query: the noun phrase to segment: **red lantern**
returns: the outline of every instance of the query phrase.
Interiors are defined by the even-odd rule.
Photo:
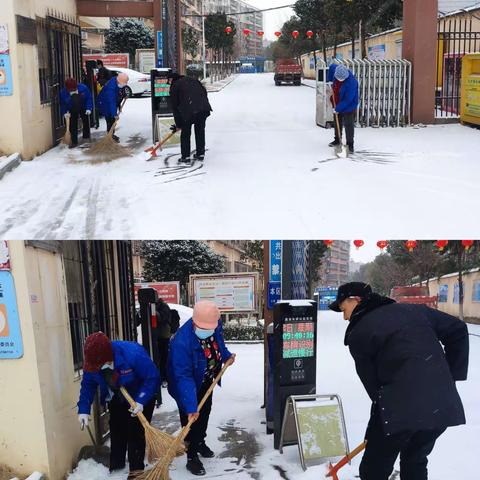
[[[465,250],[466,251],[467,251],[473,246],[474,242],[473,240],[462,240],[462,244]]]
[[[307,37],[310,39],[314,36],[314,32],[310,30],[309,29],[306,33]]]
[[[334,241],[332,240],[325,240],[323,241],[324,243],[327,247],[327,248],[331,248],[332,245]]]
[[[436,243],[436,245],[439,250],[439,251],[443,251],[448,244],[448,240],[437,240]]]
[[[413,240],[409,240],[405,242],[405,244],[409,252],[413,252],[413,251],[417,246],[417,241]]]
[[[249,36],[251,32],[249,29],[244,29],[243,32],[245,36]]]
[[[280,38],[282,36],[282,32],[278,31],[274,32],[274,33],[277,38]]]
[[[232,27],[228,26],[225,28],[225,32],[228,34],[231,34],[232,32]]]
[[[264,35],[264,31],[258,31],[257,34],[259,37],[263,37]]]
[[[298,38],[299,34],[299,32],[295,30],[292,32],[292,35],[295,40],[296,39]]]
[[[364,241],[362,240],[354,240],[353,242],[357,250],[361,248],[364,244]]]
[[[383,251],[388,245],[388,241],[385,240],[381,240],[377,242],[377,246]]]

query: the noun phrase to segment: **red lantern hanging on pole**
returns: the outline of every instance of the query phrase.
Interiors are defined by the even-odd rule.
[[[228,26],[225,29],[225,33],[227,34],[231,34],[232,32],[232,27]]]
[[[413,240],[409,240],[405,242],[405,244],[407,248],[410,253],[417,247],[417,241]]]
[[[465,250],[466,251],[467,251],[473,246],[474,242],[473,240],[462,240],[462,244]]]
[[[244,35],[247,37],[249,36],[251,32],[250,30],[246,28],[246,29],[243,30]]]
[[[306,33],[306,36],[310,39],[314,36],[314,32],[310,30],[309,29]]]
[[[377,247],[381,250],[383,251],[388,245],[388,241],[385,240],[381,240],[377,242]]]
[[[264,35],[264,31],[258,31],[257,34],[261,39]]]
[[[296,30],[295,29],[292,33],[293,38],[296,39],[298,38],[299,34],[300,33]]]
[[[358,250],[364,245],[364,241],[362,240],[354,240],[353,242],[357,250]]]
[[[274,33],[277,38],[280,38],[282,36],[282,32],[278,31],[274,32]]]
[[[331,245],[332,247],[334,241],[332,240],[325,240],[323,241],[324,243],[327,247],[327,248],[331,248]]]
[[[442,252],[448,244],[449,243],[448,240],[437,240],[435,245],[436,245],[440,252]]]

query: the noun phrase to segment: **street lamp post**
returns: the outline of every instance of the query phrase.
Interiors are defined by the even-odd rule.
[[[205,33],[205,26],[204,3],[202,0],[202,46],[203,66],[203,74],[204,80],[205,82],[207,77],[206,68],[206,54]]]

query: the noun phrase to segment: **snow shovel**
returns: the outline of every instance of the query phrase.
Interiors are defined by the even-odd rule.
[[[169,480],[169,466],[177,455],[176,453],[181,445],[183,444],[185,438],[189,432],[191,427],[195,420],[192,417],[171,444],[165,455],[152,469],[141,474],[137,478],[137,480]],[[224,365],[221,371],[213,381],[211,385],[201,400],[198,405],[198,411],[199,413],[205,403],[212,393],[215,387],[225,372],[232,364],[233,360],[230,358]]]
[[[346,145],[343,144],[342,136],[342,132],[340,128],[339,118],[339,114],[335,111],[334,116],[335,114],[335,121],[337,133],[338,138],[340,143],[339,148],[336,149],[336,153],[337,157],[342,158],[347,158],[348,156],[348,151]],[[332,98],[334,106],[334,109],[336,109],[335,95],[333,94],[332,93]]]
[[[330,463],[328,469],[329,467],[329,472],[324,477],[331,477],[335,480],[339,480],[337,473],[339,469],[340,469],[348,463],[357,455],[362,452],[365,448],[367,442],[365,441],[357,447],[347,455],[344,457],[334,466]]]
[[[77,464],[82,460],[92,459],[99,463],[103,464],[105,467],[109,468],[110,464],[110,448],[106,446],[97,444],[89,426],[87,425],[86,427],[88,431],[90,438],[92,442],[92,445],[87,445],[82,447],[78,455]],[[84,424],[82,424],[81,429],[84,430]]]
[[[161,140],[160,141],[156,146],[148,147],[150,148],[145,149],[145,152],[150,152],[151,156],[149,160],[158,156],[157,153],[158,150],[162,151],[162,146],[172,138],[180,129],[178,129],[175,132],[171,132]]]
[[[66,130],[62,140],[62,144],[63,143],[69,146],[71,145],[72,139],[70,129],[70,115],[69,115],[65,117],[66,123]]]

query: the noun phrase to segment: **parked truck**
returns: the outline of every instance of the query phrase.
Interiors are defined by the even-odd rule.
[[[430,296],[428,287],[424,286],[396,286],[398,287],[393,287],[390,293],[390,297],[399,303],[424,304],[432,308],[438,308],[438,295]]]
[[[301,66],[296,59],[292,58],[286,58],[276,60],[274,80],[276,86],[280,86],[283,83],[289,83],[297,86],[301,85],[302,70]]]

